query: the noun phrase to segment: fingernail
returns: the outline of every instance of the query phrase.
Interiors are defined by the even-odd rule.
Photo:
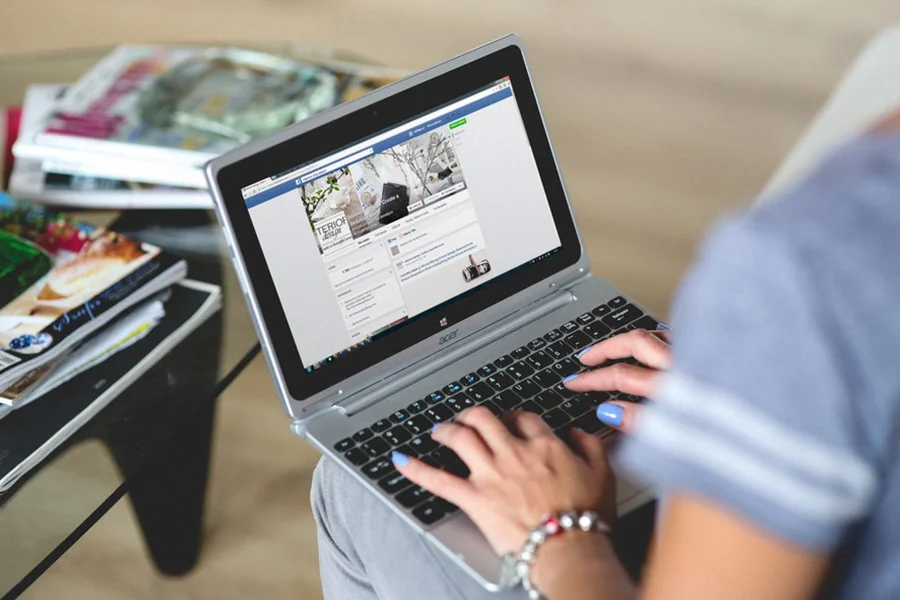
[[[585,431],[579,427],[572,428],[580,433],[585,433]]]
[[[621,425],[623,418],[624,411],[622,407],[609,402],[606,402],[599,405],[596,412],[598,419],[602,422],[608,425],[617,426]]]
[[[432,434],[436,431],[440,424],[441,423],[435,423],[431,429],[431,434]]]
[[[592,345],[585,348],[579,352],[576,356],[579,360],[582,356],[592,349]]]
[[[666,330],[671,331],[671,327],[664,323],[658,323],[657,328],[660,330]]]
[[[407,465],[409,460],[408,456],[400,452],[394,451],[391,456],[391,459],[394,465],[402,467]]]
[[[562,382],[564,384],[569,382],[575,379],[580,375],[579,373],[575,373],[568,376],[563,379]]]

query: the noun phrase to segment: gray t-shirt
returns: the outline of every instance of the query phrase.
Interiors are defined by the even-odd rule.
[[[900,151],[900,135],[865,138],[840,148],[806,181],[769,206],[726,220],[710,235],[674,306],[673,368],[619,456],[622,467],[660,489],[692,492],[713,500],[774,535],[807,548],[832,552],[837,557],[824,593],[840,599],[900,599]]]

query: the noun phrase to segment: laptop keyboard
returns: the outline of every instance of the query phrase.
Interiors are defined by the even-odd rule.
[[[483,405],[497,415],[513,409],[536,413],[567,443],[570,428],[577,427],[589,433],[602,436],[613,431],[598,420],[593,409],[613,396],[605,392],[573,393],[562,385],[562,378],[585,369],[575,357],[582,349],[603,339],[634,329],[657,330],[658,322],[620,296],[589,311],[483,366],[402,409],[385,416],[333,446],[365,476],[372,480],[424,525],[430,525],[457,511],[457,507],[416,486],[396,471],[390,458],[391,452],[398,451],[461,477],[469,476],[468,468],[454,452],[431,439],[430,432],[434,424],[449,420],[466,408]],[[638,401],[643,399],[634,395],[617,394],[616,399]],[[637,364],[632,358],[623,361]]]

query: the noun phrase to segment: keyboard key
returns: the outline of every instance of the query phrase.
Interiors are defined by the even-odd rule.
[[[430,455],[445,467],[456,462],[461,462],[461,460],[455,452],[446,446],[441,446],[433,451]]]
[[[369,456],[362,450],[358,448],[353,448],[344,454],[348,461],[357,466],[364,464],[369,460]]]
[[[565,342],[575,350],[578,351],[592,344],[592,340],[589,335],[581,331],[578,331],[565,338]]]
[[[569,334],[574,332],[578,330],[579,326],[577,322],[573,320],[565,323],[559,329],[565,334]]]
[[[479,382],[466,390],[466,395],[474,401],[474,402],[479,403],[491,397],[495,392],[489,385],[484,382]]]
[[[543,410],[549,410],[558,406],[563,402],[563,398],[558,394],[552,390],[546,390],[535,396],[534,400]]]
[[[590,434],[596,434],[608,429],[610,429],[600,421],[592,411],[578,418],[573,424],[573,426],[577,427]]]
[[[554,364],[552,370],[561,378],[567,377],[569,375],[576,373],[582,369],[581,364],[570,358],[566,358]]]
[[[390,416],[390,420],[394,423],[401,423],[409,417],[409,413],[404,410],[398,410]]]
[[[489,400],[482,403],[482,407],[483,406],[492,412],[495,416],[499,416],[504,411],[496,403],[491,400]]]
[[[582,325],[586,325],[596,320],[595,316],[589,312],[586,312],[575,319],[578,323]]]
[[[352,439],[346,438],[335,444],[334,448],[339,452],[343,452],[353,447],[355,443]]]
[[[382,457],[373,461],[362,468],[362,473],[371,479],[376,480],[381,478],[395,471],[393,464],[390,459],[386,457]]]
[[[479,375],[473,372],[466,375],[459,380],[460,386],[467,387],[472,385],[480,379]]]
[[[441,465],[433,458],[430,456],[426,456],[419,459],[422,462],[434,468],[440,469]]]
[[[426,415],[416,415],[407,420],[404,425],[408,430],[417,435],[423,433],[428,432],[431,430],[433,423]]]
[[[604,305],[600,305],[591,311],[595,316],[600,317],[604,316],[612,311],[611,307]]]
[[[629,304],[624,307],[617,310],[606,316],[601,319],[604,324],[612,328],[616,328],[623,327],[629,323],[641,317],[643,313],[633,305]]]
[[[380,433],[389,429],[392,425],[390,421],[386,419],[380,419],[371,425],[370,428],[373,432]]]
[[[442,391],[445,395],[449,396],[461,391],[462,387],[459,383],[454,382],[442,387]]]
[[[400,474],[395,472],[381,479],[378,484],[382,489],[391,494],[393,494],[413,485],[411,481],[410,481]]]
[[[435,404],[440,402],[444,400],[445,396],[442,392],[436,391],[431,393],[427,398],[426,396],[426,401],[430,404]]]
[[[359,443],[363,442],[373,437],[373,433],[370,429],[366,428],[355,433],[352,437],[353,440]]]
[[[570,347],[562,341],[558,341],[548,346],[547,350],[548,354],[554,358],[554,360],[559,360],[570,355],[572,351]]]
[[[412,440],[409,444],[412,447],[418,452],[420,456],[430,453],[439,446],[438,443],[433,440],[429,432]]]
[[[389,431],[383,435],[383,439],[389,444],[394,447],[404,443],[412,439],[413,435],[411,432],[401,425],[397,425]]]
[[[553,329],[543,336],[548,343],[552,343],[562,338],[563,336],[562,332],[557,329]]]
[[[466,478],[470,475],[470,471],[468,467],[462,461],[458,461],[444,467],[444,470],[458,477],[462,478]]]
[[[525,346],[521,346],[513,351],[511,354],[512,358],[516,360],[521,360],[525,358],[531,351]]]
[[[413,510],[412,514],[424,525],[429,525],[435,523],[446,515],[432,500],[421,505],[417,508]]]
[[[417,400],[409,405],[407,408],[407,411],[412,414],[416,414],[421,412],[427,409],[427,405],[426,401],[422,400]]]
[[[432,494],[422,487],[417,486],[406,490],[396,496],[396,500],[405,508],[411,508],[433,497]]]
[[[516,407],[516,411],[517,410],[525,412],[529,412],[541,415],[544,411],[541,407],[532,400],[528,400]]]
[[[610,399],[610,394],[606,392],[587,392],[580,395],[593,408],[595,408],[604,402]]]
[[[394,449],[395,451],[406,455],[410,457],[418,458],[420,455],[418,451],[408,444],[402,444]]]
[[[523,399],[527,399],[532,397],[539,393],[541,389],[532,379],[526,379],[518,383],[511,388],[515,393]]]
[[[618,296],[607,303],[613,309],[619,308],[625,305],[627,302],[622,296]]]
[[[460,393],[462,394],[458,394],[453,398],[460,404],[461,404],[464,410],[468,408],[474,407],[477,403],[467,394]]]
[[[498,372],[488,378],[486,381],[492,388],[498,391],[504,390],[515,382],[511,377],[504,372]]]
[[[651,331],[657,330],[658,326],[658,322],[653,318],[648,316],[644,316],[636,321],[634,324],[635,328],[644,329]]]
[[[521,398],[516,394],[509,390],[505,390],[493,397],[493,402],[503,410],[506,411],[510,410],[521,402]]]
[[[437,423],[445,421],[453,417],[455,414],[452,409],[444,404],[439,404],[427,410],[425,414],[431,419],[433,423]]]
[[[598,340],[610,334],[612,330],[607,326],[600,322],[595,322],[583,328],[583,332],[590,336],[593,340]]]
[[[553,386],[560,382],[560,376],[556,374],[553,370],[548,368],[536,373],[532,378],[536,383],[545,388]]]
[[[548,343],[544,339],[540,338],[536,338],[527,344],[528,348],[533,351],[537,351],[544,347]]]
[[[497,368],[501,369],[505,368],[510,365],[513,361],[512,357],[508,355],[499,357],[493,363]]]
[[[523,379],[534,373],[534,369],[524,361],[519,361],[507,368],[506,372],[517,380],[521,381]]]
[[[547,424],[554,430],[568,422],[569,416],[560,409],[556,408],[543,414],[542,417]]]
[[[487,364],[477,369],[477,373],[482,377],[487,377],[493,374],[498,370],[491,364]]]
[[[576,394],[567,388],[561,383],[554,386],[553,390],[563,398],[568,399],[576,395]]]
[[[442,510],[446,514],[451,514],[457,512],[459,509],[459,507],[442,498],[436,498],[435,503],[441,511]]]
[[[390,448],[389,444],[383,438],[378,437],[370,440],[363,444],[360,448],[371,458],[375,458],[387,452]]]
[[[537,351],[525,360],[536,370],[541,370],[551,365],[554,361],[554,359],[544,351]]]
[[[591,408],[588,402],[579,396],[577,396],[564,402],[560,407],[563,410],[572,418],[576,418],[587,412]]]
[[[450,398],[446,401],[445,405],[449,407],[454,412],[458,414],[464,410],[465,406],[461,403],[460,398],[464,396],[458,395]]]

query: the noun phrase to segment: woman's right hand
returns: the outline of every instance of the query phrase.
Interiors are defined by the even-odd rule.
[[[565,386],[573,392],[607,391],[649,397],[654,396],[661,373],[671,366],[671,351],[668,341],[669,330],[650,331],[639,329],[612,337],[594,345],[579,357],[582,364],[589,367],[595,367],[611,360],[635,358],[640,366],[621,362],[581,373],[565,382]],[[628,401],[613,400],[601,404],[597,410],[598,418],[606,424],[627,432],[632,428],[642,408],[640,404]]]

